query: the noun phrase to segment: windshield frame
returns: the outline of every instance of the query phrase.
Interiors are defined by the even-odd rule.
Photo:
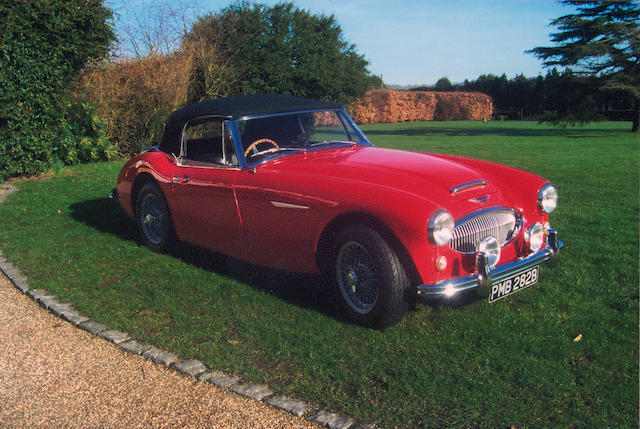
[[[344,109],[338,108],[336,109],[314,109],[244,116],[229,120],[230,127],[239,163],[240,168],[245,169],[250,169],[262,164],[284,157],[296,154],[323,150],[343,146],[374,146],[358,127],[353,120]],[[287,151],[283,146],[282,150],[272,152],[254,161],[247,160],[244,155],[244,149],[239,127],[239,123],[248,120],[282,116],[289,116],[316,112],[335,112],[344,130],[346,135],[355,134],[353,137],[360,142],[342,141],[328,141],[325,143],[310,145],[303,147],[292,147]]]

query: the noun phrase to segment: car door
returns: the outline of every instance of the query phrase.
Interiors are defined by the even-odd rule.
[[[306,186],[296,176],[258,167],[254,170],[246,169],[239,173],[236,185],[236,194],[252,262],[262,265],[285,270],[312,273],[317,272],[315,253],[316,240],[327,217],[336,206],[334,202],[318,198],[310,194]]]
[[[238,258],[247,259],[247,250],[235,198],[234,185],[240,172],[225,118],[213,117],[206,117],[193,119],[187,123],[183,132],[181,150],[172,181],[172,192],[178,213],[173,216],[177,234],[185,242]]]
[[[253,166],[242,170],[238,176],[235,187],[239,210],[252,261],[258,264],[280,269],[302,272],[318,272],[315,255],[316,242],[323,227],[335,209],[337,203],[318,197],[324,193],[318,191],[318,181],[312,180],[303,172],[293,173],[287,170],[285,161],[295,158],[297,163],[303,163],[307,156],[295,151],[277,159],[273,159],[263,163],[258,159]],[[278,144],[277,148],[297,147],[310,135],[302,126],[304,121],[325,120],[327,115],[301,114],[269,116],[247,120],[240,138],[246,153],[256,142],[267,140]],[[333,123],[326,126],[314,123],[314,129],[325,129],[331,127]],[[327,186],[321,178],[319,182],[320,187]],[[253,162],[251,156],[247,162]]]

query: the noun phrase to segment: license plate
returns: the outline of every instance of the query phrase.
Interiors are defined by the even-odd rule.
[[[539,271],[539,266],[536,266],[525,271],[520,272],[492,285],[489,300],[490,303],[537,283]]]

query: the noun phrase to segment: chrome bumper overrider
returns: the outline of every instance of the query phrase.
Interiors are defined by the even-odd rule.
[[[547,243],[545,247],[537,252],[521,259],[491,268],[488,262],[488,255],[481,252],[476,252],[476,261],[477,273],[445,280],[432,284],[418,286],[418,295],[425,297],[450,297],[460,292],[473,289],[481,296],[488,296],[491,287],[494,282],[498,282],[510,276],[556,258],[558,252],[564,245],[562,241],[558,240],[557,230],[550,229],[547,233]]]

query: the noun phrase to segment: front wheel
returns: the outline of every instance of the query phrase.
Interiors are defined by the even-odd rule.
[[[407,300],[411,286],[409,278],[402,264],[389,244],[374,230],[365,226],[353,226],[345,229],[338,235],[334,263],[334,282],[338,297],[350,318],[360,324],[381,329],[392,325],[401,320],[410,305]]]
[[[158,186],[154,183],[149,182],[142,186],[136,198],[136,219],[143,243],[151,249],[158,252],[162,252],[168,250],[174,241],[173,225],[170,216],[164,196]]]

